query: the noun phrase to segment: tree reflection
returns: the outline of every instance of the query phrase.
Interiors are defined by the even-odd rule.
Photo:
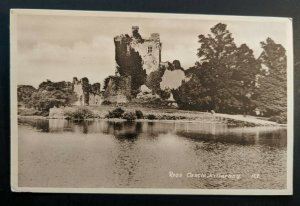
[[[162,134],[170,133],[185,138],[190,141],[197,142],[218,143],[243,145],[252,145],[257,144],[272,147],[277,147],[286,148],[287,144],[287,131],[285,128],[279,129],[273,128],[270,130],[263,128],[239,129],[233,129],[231,130],[226,127],[218,125],[187,123],[175,123],[153,122],[140,122],[130,121],[118,122],[102,120],[75,120],[73,121],[61,119],[41,119],[21,118],[17,120],[19,124],[27,125],[37,129],[36,131],[49,133],[71,132],[87,134],[90,133],[96,133],[113,135],[118,141],[134,141],[140,137],[146,138],[152,140]]]
[[[41,131],[42,132],[49,132],[49,122],[46,120],[37,120],[36,122],[36,126],[37,130]]]
[[[287,145],[287,133],[285,129],[277,129],[279,130],[265,132],[261,132],[257,131],[256,133],[221,133],[213,134],[197,132],[181,131],[176,132],[176,135],[186,138],[191,141],[196,142],[217,143],[230,144],[243,145],[241,146],[258,144],[267,146],[272,147],[286,147]]]
[[[135,122],[127,121],[125,122],[107,122],[107,128],[105,132],[104,130],[105,133],[110,134],[117,138],[117,139],[122,141],[123,140],[132,141],[137,139],[139,135],[143,132],[143,127],[142,123],[138,122]]]

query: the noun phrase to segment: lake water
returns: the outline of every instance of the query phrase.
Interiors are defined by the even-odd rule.
[[[30,187],[64,187],[101,188],[105,187],[114,188],[190,188],[213,189],[225,188],[260,189],[286,189],[287,139],[287,133],[286,128],[255,127],[251,128],[231,128],[221,124],[182,123],[168,122],[112,122],[100,120],[74,122],[65,120],[37,120],[28,119],[19,121],[18,158],[19,180],[19,186]]]

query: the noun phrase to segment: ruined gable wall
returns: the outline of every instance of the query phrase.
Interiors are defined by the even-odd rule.
[[[132,36],[127,35],[119,35],[114,38],[115,45],[116,63],[125,68],[129,68],[134,67],[135,62],[131,61],[130,57],[132,54],[131,49],[132,49],[139,54],[142,60],[142,68],[145,69],[147,74],[148,74],[159,69],[160,64],[161,60],[161,45],[160,38],[158,33],[152,33],[150,37],[146,39],[143,39],[138,32],[138,27],[133,25],[133,32]],[[125,76],[130,75],[130,71],[121,71],[120,75]]]
[[[114,77],[110,79],[106,89],[104,93],[104,97],[107,101],[120,103],[123,102],[127,102],[130,100],[131,96],[131,77]]]
[[[91,105],[100,105],[102,102],[102,97],[100,93],[100,83],[96,83],[92,85],[90,84],[87,78],[84,78],[79,81],[78,80],[76,77],[74,77],[73,82],[73,90],[76,95],[78,99],[78,100],[73,104],[78,106]]]
[[[74,92],[76,95],[78,100],[73,104],[79,106],[84,105],[84,98],[82,86],[80,82],[76,83],[75,82],[73,86],[74,88]]]
[[[95,94],[91,93],[89,95],[89,105],[101,105],[102,101],[102,99],[100,95],[99,94]]]
[[[133,97],[135,97],[139,90],[141,85],[146,84],[147,75],[155,71],[159,70],[160,66],[161,58],[161,45],[160,41],[159,34],[155,33],[151,34],[150,38],[144,40],[138,32],[138,26],[133,26],[132,28],[133,32],[131,37],[127,34],[114,37],[115,49],[115,56],[117,67],[117,71],[120,76],[116,76],[110,79],[105,90],[104,95],[105,100],[113,102],[124,102],[129,100]]]

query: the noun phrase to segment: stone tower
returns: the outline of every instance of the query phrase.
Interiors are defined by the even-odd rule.
[[[152,33],[149,38],[143,39],[139,33],[139,27],[137,26],[132,26],[132,35],[130,36],[126,34],[127,35],[121,35],[117,36],[114,38],[116,54],[116,59],[123,55],[125,55],[130,56],[130,52],[132,48],[135,52],[138,52],[142,59],[142,63],[143,69],[145,69],[147,74],[151,73],[151,72],[156,70],[160,68],[159,67],[161,62],[161,50],[162,44],[160,41],[160,37],[158,33]],[[124,64],[128,64],[128,62],[124,62]]]

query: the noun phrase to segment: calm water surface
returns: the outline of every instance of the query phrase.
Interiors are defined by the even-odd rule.
[[[160,122],[112,122],[101,120],[75,122],[64,120],[27,120],[19,120],[19,186],[30,187],[74,187],[101,188],[105,187],[132,188],[190,188],[215,189],[219,188],[268,189],[284,189],[286,185],[286,168],[287,132],[285,128],[269,128],[265,127],[245,128],[229,128],[225,125],[215,124]],[[190,177],[192,174],[200,174],[205,176]],[[176,173],[178,177],[170,175]],[[223,175],[236,175],[230,177]]]

